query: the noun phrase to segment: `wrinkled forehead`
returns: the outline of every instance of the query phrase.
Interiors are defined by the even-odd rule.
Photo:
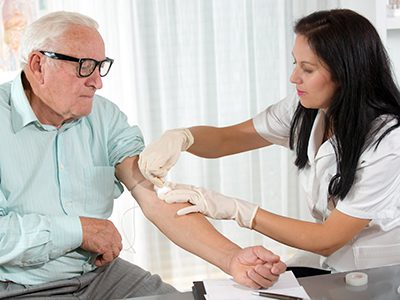
[[[86,57],[101,60],[105,58],[105,47],[104,42],[99,32],[95,29],[90,27],[79,25],[73,25],[68,28],[65,31],[55,43],[55,51],[65,54],[81,58]]]

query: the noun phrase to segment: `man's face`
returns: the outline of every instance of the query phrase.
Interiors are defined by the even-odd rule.
[[[97,67],[91,75],[83,78],[78,76],[79,63],[70,61],[60,60],[50,58],[43,55],[43,81],[36,92],[40,99],[40,110],[36,109],[35,112],[40,120],[47,120],[46,124],[51,124],[57,126],[68,120],[75,119],[89,114],[92,109],[93,97],[96,91],[102,88],[102,80]],[[105,54],[104,43],[100,35],[96,30],[82,26],[74,26],[68,30],[52,49],[41,49],[79,58],[91,58],[100,61],[105,59]]]

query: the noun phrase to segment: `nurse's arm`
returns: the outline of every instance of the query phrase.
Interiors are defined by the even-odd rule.
[[[187,151],[197,156],[209,158],[216,158],[224,156],[243,152],[271,145],[272,144],[258,134],[254,127],[252,118],[244,122],[230,126],[224,127],[198,126],[189,128],[194,138],[194,143]]]
[[[296,220],[279,216],[263,210],[259,209],[256,215],[256,220],[253,224],[256,230],[265,234],[270,237],[288,245],[317,253],[326,256],[330,255],[346,244],[366,227],[371,220],[366,218],[359,218],[353,217],[342,212],[340,209],[333,209],[329,216],[323,223],[319,224]],[[345,208],[350,205],[354,208],[363,204],[359,209],[363,210],[365,215],[368,211],[371,216],[378,214],[383,208],[396,207],[390,201],[397,189],[399,176],[400,156],[395,142],[388,139],[384,139],[389,142],[386,144],[380,144],[378,150],[373,150],[367,155],[369,162],[365,162],[362,167],[362,171],[358,173],[357,183],[352,186],[351,199],[339,200],[344,202],[338,202],[337,205]]]
[[[322,223],[316,223],[298,220],[278,215],[259,208],[256,214],[253,224],[253,229],[273,239],[289,246],[313,252],[327,257],[342,247],[365,228],[371,220],[367,219],[356,218],[345,214],[336,209],[334,209],[327,220]]]

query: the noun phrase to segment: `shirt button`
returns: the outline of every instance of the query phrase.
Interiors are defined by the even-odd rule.
[[[60,169],[63,170],[64,170],[64,166],[61,162],[60,164]]]

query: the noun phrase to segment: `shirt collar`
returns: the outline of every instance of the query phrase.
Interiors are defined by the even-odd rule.
[[[16,134],[19,131],[24,127],[29,124],[33,122],[39,122],[31,107],[27,97],[24,90],[22,83],[22,70],[17,77],[13,81],[11,87],[11,120],[13,129]]]
[[[320,109],[314,121],[309,140],[307,154],[310,162],[312,165],[315,161],[324,156],[334,154],[334,150],[331,144],[330,140],[323,141],[324,134],[325,130],[325,125],[326,127],[325,120],[326,116],[324,112]]]
[[[39,128],[47,131],[58,130],[57,128],[51,125],[46,125],[40,123],[32,109],[28,99],[25,93],[22,82],[22,70],[21,73],[16,77],[12,83],[11,88],[11,121],[14,132],[16,133],[26,126],[32,123]],[[63,124],[60,129],[65,130],[80,122],[82,118],[78,118],[80,119],[70,121]]]

